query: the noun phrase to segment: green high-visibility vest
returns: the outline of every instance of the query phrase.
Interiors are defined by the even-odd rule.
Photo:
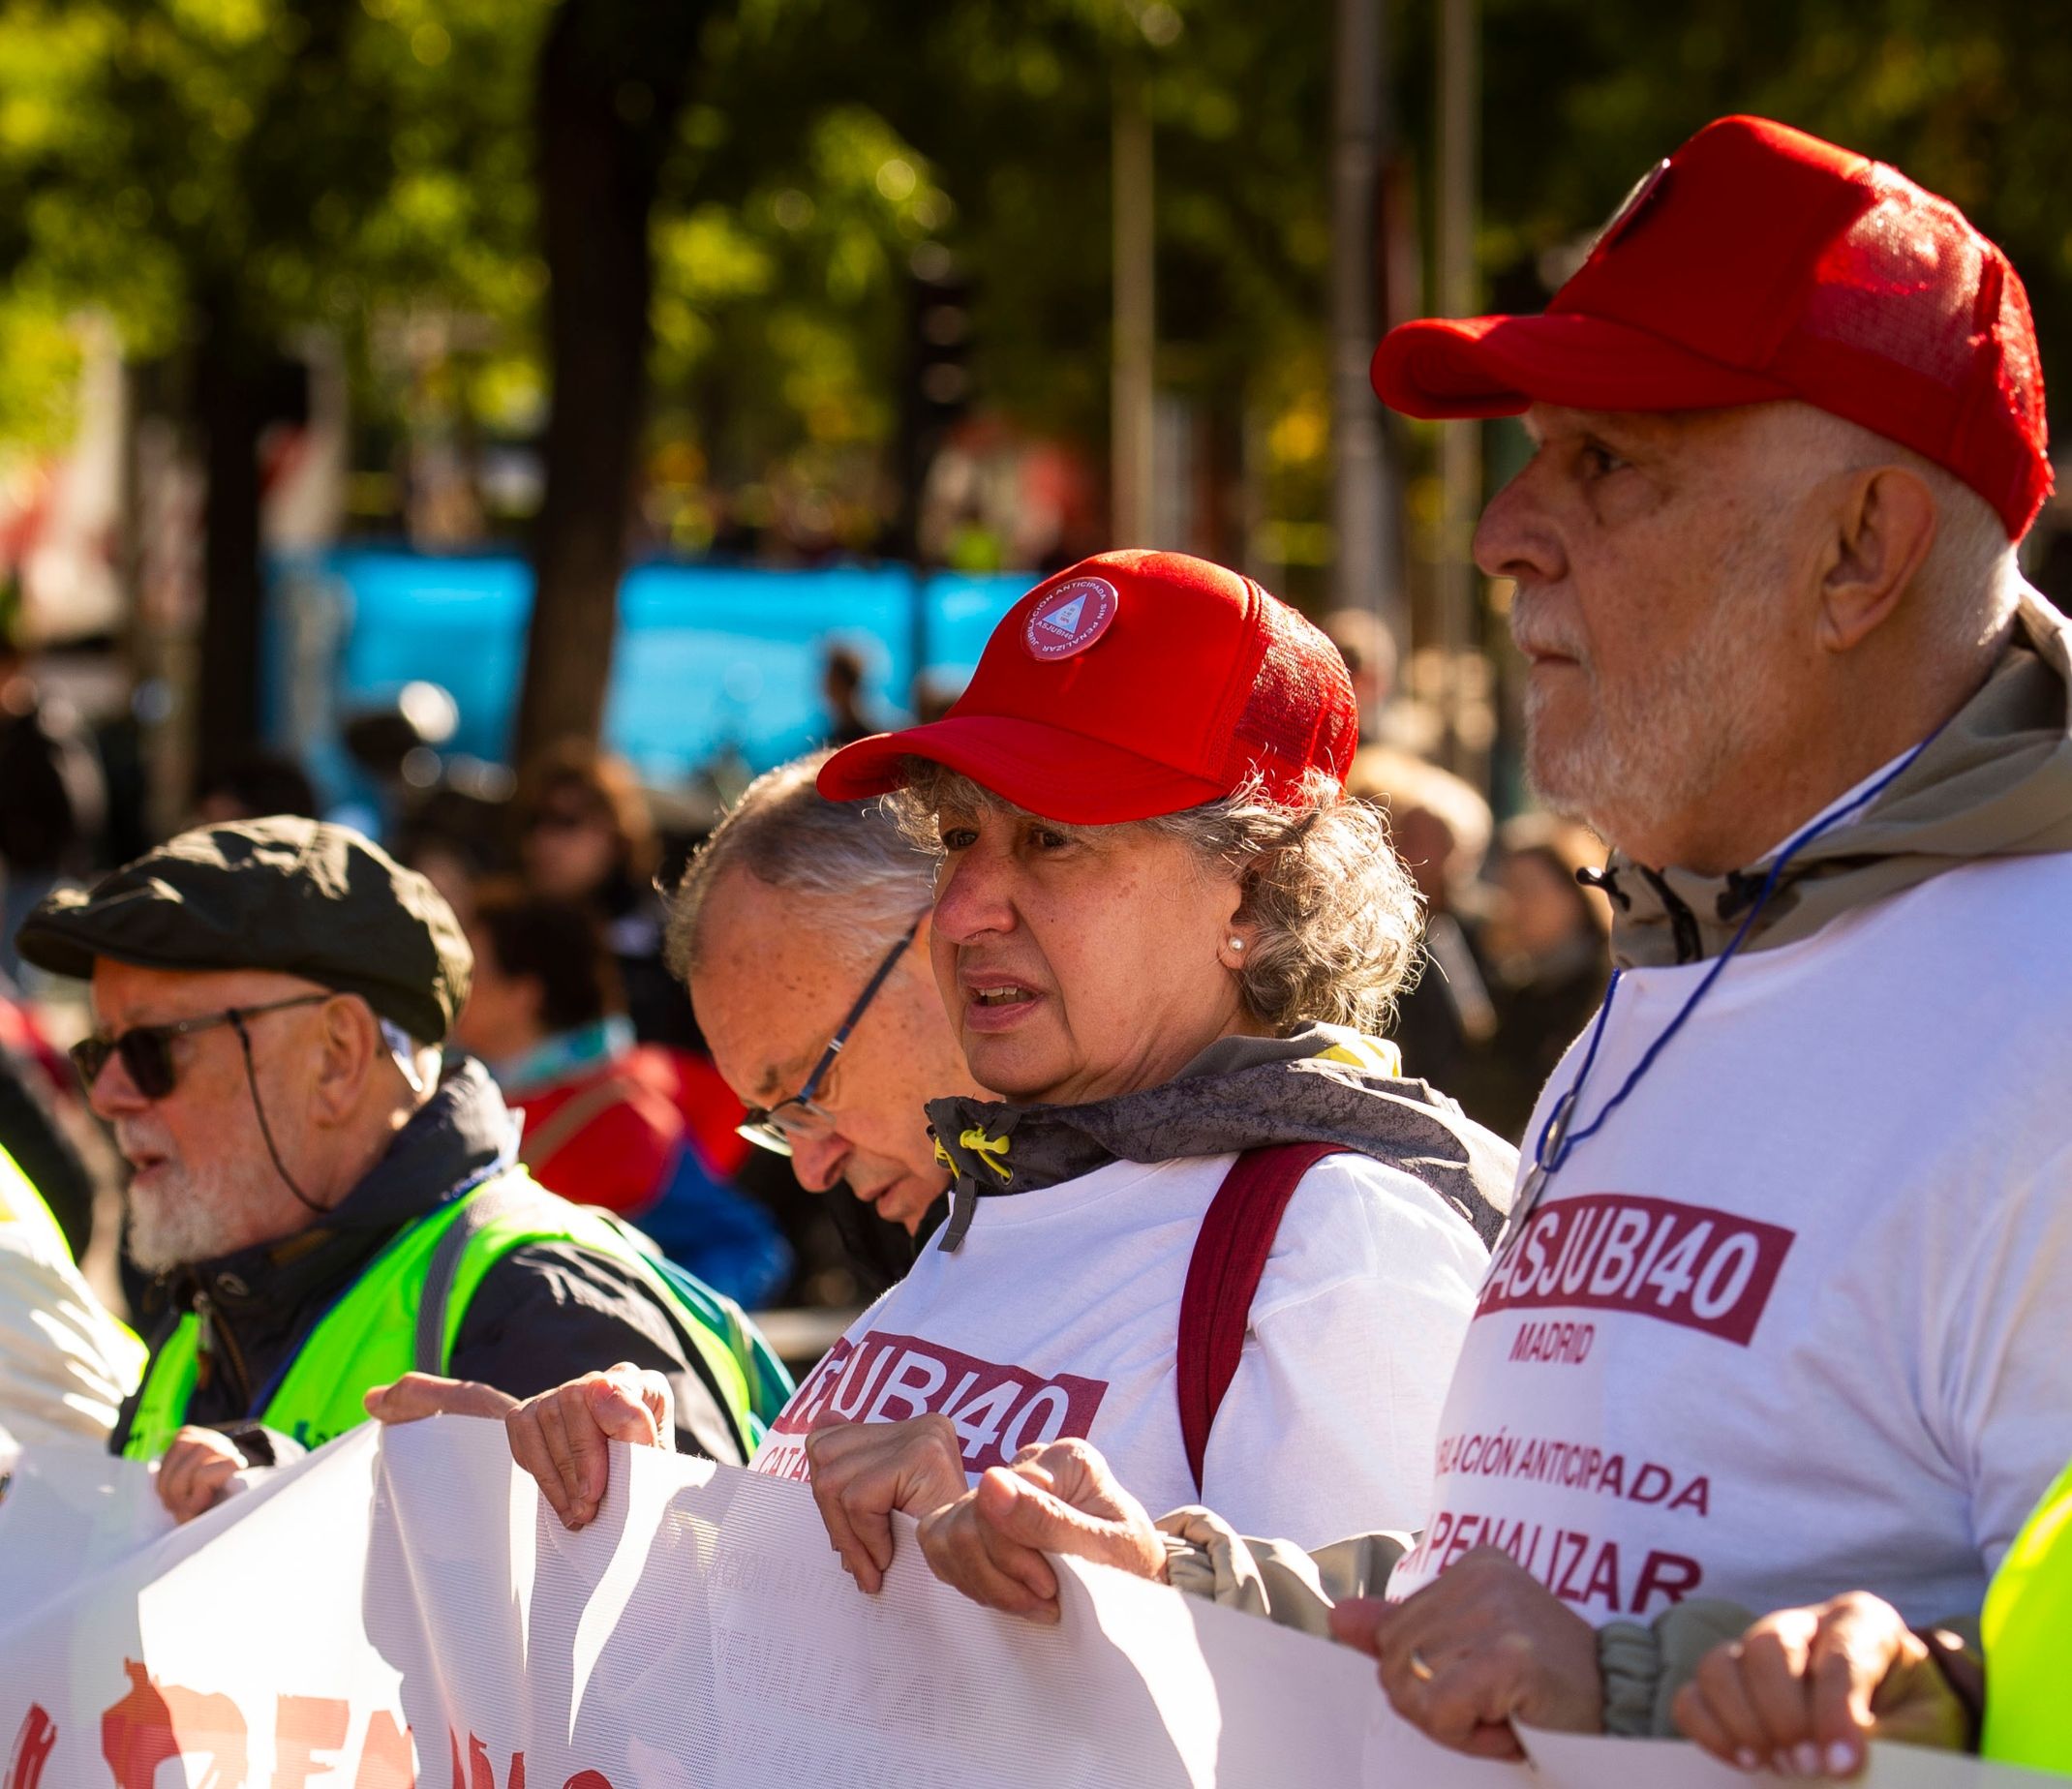
[[[313,1449],[367,1420],[363,1395],[414,1370],[444,1374],[470,1300],[490,1269],[513,1250],[535,1244],[571,1244],[625,1266],[648,1287],[690,1345],[747,1459],[790,1390],[788,1379],[739,1308],[643,1248],[644,1237],[602,1213],[574,1205],[546,1193],[520,1167],[496,1176],[461,1198],[404,1227],[313,1328],[255,1419]],[[150,1363],[122,1452],[130,1458],[154,1459],[163,1454],[183,1423],[199,1373],[199,1319],[187,1314]]]
[[[2072,1466],[2050,1489],[2016,1539],[1988,1590],[1981,1625],[1986,1664],[1986,1704],[1982,1755],[1996,1762],[2049,1772],[2072,1773],[2072,1702],[2065,1697],[2065,1660],[2072,1644]]]

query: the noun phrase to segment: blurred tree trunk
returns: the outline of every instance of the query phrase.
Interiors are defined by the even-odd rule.
[[[544,495],[533,539],[535,591],[514,747],[518,760],[565,736],[595,740],[601,725],[634,496],[645,409],[653,273],[649,223],[679,113],[686,97],[708,7],[692,0],[654,8],[637,0],[563,0],[542,45],[535,91],[541,243],[548,273],[547,338],[554,394],[543,447]]]
[[[202,438],[205,489],[201,528],[202,603],[195,743],[197,774],[204,782],[259,737],[259,661],[263,604],[259,442],[267,409],[266,379],[272,357],[244,326],[235,294],[220,285],[199,296],[191,412]]]

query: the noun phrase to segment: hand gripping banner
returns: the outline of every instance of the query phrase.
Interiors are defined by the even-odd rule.
[[[841,1571],[804,1487],[651,1451],[615,1450],[604,1514],[570,1536],[509,1461],[501,1425],[446,1417],[384,1432],[369,1425],[183,1530],[168,1533],[142,1468],[90,1454],[33,1452],[0,1508],[0,1789],[942,1789],[1040,1781],[1048,1789],[1720,1789],[1749,1781],[1676,1744],[1526,1735],[1534,1767],[1478,1763],[1438,1750],[1391,1716],[1366,1658],[1096,1567],[1064,1573],[1062,1624],[1044,1629],[978,1608],[932,1580],[906,1526],[884,1592],[867,1598]],[[2045,1781],[1904,1748],[1879,1747],[1868,1781],[1887,1789]]]

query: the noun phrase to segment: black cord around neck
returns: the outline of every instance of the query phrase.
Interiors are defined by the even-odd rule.
[[[228,1016],[241,1045],[247,1075],[248,1086],[262,1137],[275,1169],[295,1198],[315,1215],[328,1215],[329,1208],[319,1204],[305,1194],[285,1167],[270,1131],[257,1083],[256,1069],[251,1041],[240,1011],[232,1010]]]

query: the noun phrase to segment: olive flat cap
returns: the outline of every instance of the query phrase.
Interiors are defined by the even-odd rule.
[[[441,1043],[468,993],[472,952],[450,907],[426,879],[350,828],[293,815],[189,830],[107,875],[90,889],[59,891],[38,906],[16,933],[21,957],[57,975],[90,979],[97,956],[168,971],[273,970],[356,995],[421,1044]]]

